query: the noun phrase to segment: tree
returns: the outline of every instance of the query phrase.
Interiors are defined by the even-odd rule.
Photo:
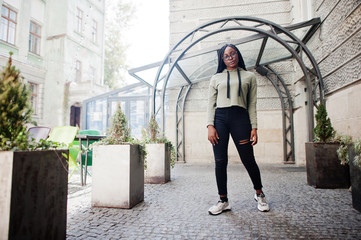
[[[314,128],[315,138],[316,142],[320,142],[325,143],[333,140],[335,135],[335,131],[332,126],[331,121],[328,117],[327,111],[325,106],[323,104],[319,104],[317,112],[315,117],[316,119],[316,127]]]
[[[122,0],[112,1],[108,0],[106,4],[105,35],[105,55],[104,78],[104,83],[113,89],[117,88],[123,82],[124,83],[125,74],[128,67],[126,63],[126,52],[128,45],[125,40],[126,31],[132,20],[135,12],[135,7],[130,2],[126,2]]]
[[[108,130],[108,136],[101,141],[107,144],[121,144],[126,142],[130,142],[132,140],[130,132],[130,130],[128,127],[127,119],[121,108],[120,104],[118,104],[115,112],[111,119],[111,125],[109,129]]]
[[[27,133],[26,124],[31,122],[32,109],[30,103],[30,91],[24,82],[23,78],[20,74],[20,71],[15,68],[12,64],[12,59],[11,57],[12,53],[10,53],[8,64],[3,70],[0,75],[0,150],[24,150],[28,147],[27,142]]]

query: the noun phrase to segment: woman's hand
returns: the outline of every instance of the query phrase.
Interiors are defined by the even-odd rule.
[[[215,146],[215,144],[218,144],[218,138],[219,140],[218,134],[216,130],[213,125],[209,125],[207,126],[208,130],[208,139],[213,146]]]
[[[258,141],[257,130],[258,129],[254,128],[251,130],[251,134],[250,141],[252,142],[251,144],[252,146],[256,145]]]

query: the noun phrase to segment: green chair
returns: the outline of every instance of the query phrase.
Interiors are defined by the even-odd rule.
[[[78,127],[66,126],[60,126],[52,129],[47,140],[51,141],[65,144],[69,149],[69,169],[73,169],[72,170],[69,177],[69,180],[73,174],[79,167],[77,161],[77,159],[79,155],[80,150],[79,145],[73,145],[73,142],[78,131]]]
[[[92,166],[92,149],[88,147],[93,143],[99,140],[85,140],[83,137],[82,140],[81,145],[79,145],[79,140],[77,137],[73,142],[73,146],[81,147],[82,151],[81,155],[81,165],[85,171],[84,172],[84,176],[83,174],[81,175],[85,178],[82,179],[82,184],[86,184],[86,175],[92,176],[91,175],[87,169],[88,166]],[[79,135],[83,135],[83,136],[87,135],[96,136],[100,136],[100,132],[97,130],[81,130],[80,132],[79,130]],[[87,160],[87,164],[85,164],[86,160],[86,156],[88,157]],[[78,161],[79,163],[80,161],[80,160]]]
[[[99,136],[100,134],[101,133],[97,130],[80,130],[79,133],[79,135],[92,135]],[[88,149],[87,153],[88,155],[87,166],[92,166],[92,149]],[[82,154],[82,164],[85,165],[85,154]],[[98,140],[90,140],[89,142],[89,146],[93,143],[97,141]],[[82,146],[84,146],[84,143],[82,143]],[[86,148],[85,146],[84,149]],[[90,175],[89,172],[88,174]]]

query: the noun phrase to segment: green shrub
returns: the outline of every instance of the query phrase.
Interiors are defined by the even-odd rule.
[[[132,140],[130,133],[130,129],[128,127],[127,119],[121,108],[120,104],[118,104],[117,108],[114,114],[111,119],[111,125],[107,133],[107,137],[102,140],[101,142],[105,144],[122,144],[128,142]]]
[[[128,127],[128,122],[126,116],[123,112],[119,103],[115,112],[111,119],[111,125],[107,132],[107,136],[101,140],[93,144],[98,145],[96,144],[107,145],[112,145],[131,144],[135,144],[139,145],[139,150],[141,157],[141,158],[144,162],[144,166],[146,169],[146,163],[145,158],[147,153],[145,147],[145,143],[142,142],[135,139],[131,137],[131,131]]]
[[[323,104],[319,104],[317,112],[315,117],[316,119],[316,126],[313,131],[314,131],[315,137],[315,142],[319,142],[323,143],[330,142],[334,141],[335,131],[332,126],[331,121],[328,117],[327,111],[324,105]]]
[[[353,144],[353,147],[355,152],[355,156],[353,160],[353,164],[356,166],[358,166],[361,170],[361,139],[357,139]]]
[[[30,91],[24,81],[24,78],[20,75],[20,71],[13,66],[11,57],[12,53],[11,53],[7,64],[3,69],[0,75],[0,148],[2,150],[28,150],[28,140],[27,142],[28,135],[26,125],[27,124],[32,122],[31,117],[32,113],[32,109],[30,105]]]
[[[160,134],[160,129],[158,124],[152,113],[152,115],[149,121],[148,126],[147,128],[142,130],[143,140],[144,143],[163,143],[167,144],[168,147],[171,152],[171,156],[170,163],[172,168],[175,166],[176,156],[177,158],[175,148],[171,141],[166,138],[164,134]]]
[[[340,143],[340,145],[338,149],[337,150],[338,159],[340,160],[341,165],[345,165],[349,163],[349,147],[352,143],[352,137],[347,135],[341,135],[343,136],[338,136],[336,137],[336,141]]]

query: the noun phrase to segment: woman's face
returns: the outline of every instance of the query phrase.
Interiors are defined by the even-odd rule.
[[[223,60],[228,70],[233,70],[237,68],[238,66],[239,58],[238,60],[238,55],[237,51],[233,48],[229,46],[227,46],[223,54]]]

